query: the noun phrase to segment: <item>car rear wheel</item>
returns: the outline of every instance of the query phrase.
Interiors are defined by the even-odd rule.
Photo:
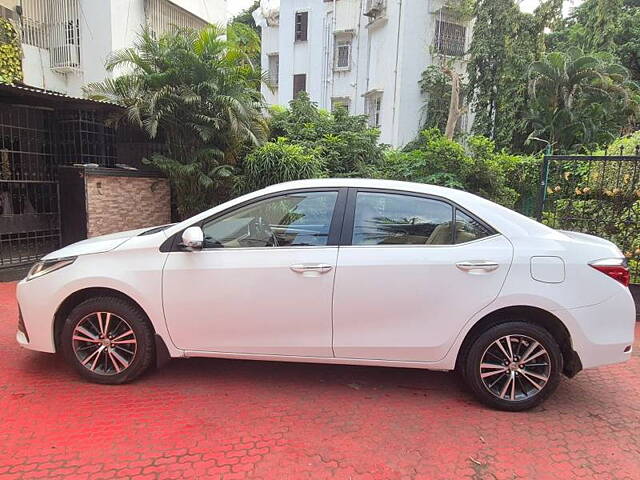
[[[122,384],[133,380],[142,374],[152,363],[154,348],[152,330],[144,314],[132,303],[122,298],[106,296],[88,299],[74,308],[66,319],[61,336],[62,350],[67,361],[85,378],[93,382],[105,384]]]
[[[510,411],[520,411],[529,409],[543,402],[558,386],[563,365],[562,353],[556,341],[548,331],[534,324],[517,321],[495,325],[479,336],[470,347],[464,366],[464,378],[469,387],[478,399],[487,405],[498,409]]]

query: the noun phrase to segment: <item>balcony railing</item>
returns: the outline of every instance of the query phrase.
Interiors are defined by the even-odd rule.
[[[204,28],[208,22],[167,0],[145,0],[144,6],[145,10],[146,23],[153,33],[157,36],[176,28],[189,28],[198,30]]]

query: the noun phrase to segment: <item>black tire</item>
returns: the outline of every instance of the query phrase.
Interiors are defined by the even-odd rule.
[[[152,329],[144,313],[135,305],[125,299],[111,296],[102,296],[88,299],[79,304],[71,311],[66,320],[61,333],[60,342],[65,359],[71,364],[82,377],[94,383],[107,384],[121,384],[129,382],[137,378],[149,368],[154,358],[154,338]],[[92,346],[89,342],[79,344],[74,338],[74,331],[81,322],[86,322],[89,318],[94,324],[98,317],[91,317],[98,312],[109,312],[117,322],[124,321],[124,328],[129,327],[133,334],[124,338],[136,340],[135,347],[128,345],[122,345],[135,353],[125,359],[130,360],[125,368],[124,363],[107,357],[107,351],[100,352],[97,356],[102,356],[98,364],[104,365],[102,373],[97,369],[93,371],[82,363],[79,357],[81,355],[88,356],[93,350],[88,353],[83,353],[77,348],[78,344],[91,350]],[[114,363],[119,368],[117,372]],[[90,361],[87,365],[94,363]],[[102,346],[98,344],[96,348]]]
[[[483,403],[493,408],[508,411],[523,411],[537,406],[552,394],[558,386],[563,368],[563,358],[559,345],[551,334],[541,326],[521,321],[514,321],[493,326],[477,337],[471,345],[461,366],[464,371],[463,378],[474,395]],[[520,370],[516,364],[510,367],[502,363],[507,370],[493,375],[493,367],[485,368],[485,373],[490,373],[488,383],[498,382],[490,389],[481,376],[481,363],[485,357],[485,363],[499,364],[494,352],[499,352],[496,342],[500,339],[505,349],[512,347],[515,359],[521,353],[515,352],[515,347],[525,348],[534,344],[531,340],[539,343],[546,351],[546,355],[542,353],[539,366],[533,366]],[[546,383],[530,375],[532,371],[547,378]],[[509,386],[505,397],[500,397],[505,384]],[[535,386],[524,377],[532,378],[539,386]],[[511,346],[506,342],[505,336],[509,336]],[[537,347],[530,356],[541,350]],[[535,365],[531,359],[528,365]],[[523,371],[529,374],[518,373]],[[510,368],[517,369],[512,372]]]

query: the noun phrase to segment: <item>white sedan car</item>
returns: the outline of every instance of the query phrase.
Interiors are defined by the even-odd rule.
[[[465,192],[423,184],[353,179],[320,179],[281,184],[237,198],[178,224],[87,239],[45,256],[18,285],[20,313],[17,341],[26,348],[46,352],[61,351],[82,376],[94,382],[116,384],[134,380],[152,365],[173,357],[210,357],[404,367],[459,371],[473,393],[489,406],[509,410],[524,410],[541,402],[555,390],[562,374],[572,377],[582,369],[629,360],[634,336],[635,306],[628,289],[629,273],[622,252],[609,241],[584,234],[557,231],[491,202]]]

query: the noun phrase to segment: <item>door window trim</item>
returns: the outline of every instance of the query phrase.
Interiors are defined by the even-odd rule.
[[[336,192],[337,196],[330,225],[327,245],[268,247],[250,247],[228,248],[212,247],[214,248],[202,248],[203,252],[224,250],[226,251],[265,250],[305,249],[316,248],[338,247],[347,201],[348,187],[332,187],[324,188],[312,187],[275,192],[251,199],[228,208],[199,221],[189,225],[177,232],[166,240],[160,247],[160,252],[185,252],[179,245],[182,234],[187,228],[195,226],[202,228],[205,224],[244,208],[258,203],[267,200],[279,197],[285,197],[293,194],[302,193],[321,193]]]
[[[372,188],[350,187],[347,195],[339,245],[346,247],[350,246],[371,248],[372,247],[392,248],[402,247],[437,248],[463,246],[490,238],[500,234],[496,229],[481,219],[465,208],[447,198],[436,195],[417,192],[412,192],[401,190],[378,188]],[[462,243],[455,243],[455,229],[452,229],[452,243],[440,245],[415,245],[411,244],[387,245],[353,245],[352,241],[355,224],[355,215],[357,194],[361,192],[366,193],[393,194],[439,201],[447,204],[452,207],[452,222],[455,222],[456,212],[459,211],[467,215],[487,229],[491,233],[485,237]]]

